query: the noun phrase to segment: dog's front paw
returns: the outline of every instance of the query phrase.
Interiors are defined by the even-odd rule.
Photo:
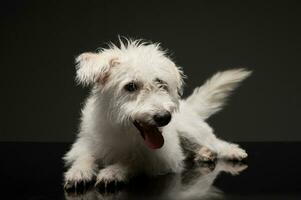
[[[244,159],[248,157],[248,155],[245,150],[239,147],[239,145],[235,144],[229,144],[229,146],[221,153],[220,157],[225,159],[232,160],[239,160],[239,161]]]
[[[67,193],[83,193],[88,189],[89,189],[93,182],[94,174],[95,173],[91,170],[85,170],[71,167],[65,174],[65,181],[64,188]]]
[[[113,193],[119,191],[124,186],[126,179],[125,173],[123,169],[118,167],[119,166],[109,166],[105,168],[100,170],[96,180],[95,186],[99,189],[100,192]]]

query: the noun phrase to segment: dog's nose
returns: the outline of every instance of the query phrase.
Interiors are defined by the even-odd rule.
[[[156,123],[159,127],[167,125],[170,122],[171,118],[171,113],[167,111],[167,112],[154,115],[154,117],[153,118]]]

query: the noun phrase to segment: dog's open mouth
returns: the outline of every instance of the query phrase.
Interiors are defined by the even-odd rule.
[[[133,123],[137,129],[138,129],[141,134],[147,146],[152,149],[157,149],[162,147],[164,143],[164,139],[161,132],[156,125],[149,125],[135,120]]]

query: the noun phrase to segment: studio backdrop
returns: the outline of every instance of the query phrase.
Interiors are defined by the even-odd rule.
[[[203,1],[129,1],[106,0],[84,1],[47,1],[16,0],[8,1],[1,6],[0,32],[1,44],[0,62],[1,70],[1,118],[0,141],[72,141],[77,131],[82,104],[88,93],[88,89],[77,86],[74,80],[75,74],[74,58],[82,52],[95,51],[100,47],[105,47],[107,41],[118,42],[118,35],[139,39],[143,38],[154,42],[160,42],[162,46],[168,50],[170,56],[184,71],[187,76],[183,98],[190,94],[194,87],[201,85],[205,80],[218,71],[233,68],[245,67],[253,71],[252,76],[237,89],[223,111],[209,119],[209,123],[214,127],[216,134],[222,138],[233,141],[301,141],[301,135],[299,130],[300,118],[300,79],[301,63],[300,56],[301,38],[301,18],[299,1],[266,2],[260,1],[221,1],[217,2]]]

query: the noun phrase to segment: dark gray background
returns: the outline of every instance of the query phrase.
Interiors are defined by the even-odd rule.
[[[299,1],[266,2],[260,1],[158,1],[112,1],[106,0],[86,1],[14,1],[3,3],[1,7],[0,35],[1,43],[0,65],[1,69],[1,120],[0,141],[73,141],[78,126],[80,109],[88,90],[75,85],[74,57],[85,51],[93,51],[108,41],[117,41],[117,34],[138,38],[144,38],[157,42],[161,42],[164,47],[169,49],[176,63],[183,67],[187,75],[185,97],[189,94],[195,86],[202,84],[204,80],[219,70],[241,67],[247,67],[255,72],[233,95],[227,107],[220,113],[209,120],[219,136],[228,140],[241,141],[292,141],[301,140],[299,128],[300,120],[300,70],[301,30],[300,26],[301,8]]]

